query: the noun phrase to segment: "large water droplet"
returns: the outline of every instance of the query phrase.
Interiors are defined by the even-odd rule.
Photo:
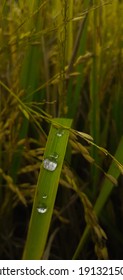
[[[60,127],[57,131],[56,135],[59,137],[62,137],[64,133],[64,130],[61,128]]]
[[[37,207],[37,209],[38,213],[43,214],[45,214],[47,211],[47,206],[43,203],[41,204]]]
[[[57,166],[57,162],[56,159],[51,156],[49,157],[44,159],[43,164],[44,169],[48,170],[49,171],[54,171],[55,170]]]

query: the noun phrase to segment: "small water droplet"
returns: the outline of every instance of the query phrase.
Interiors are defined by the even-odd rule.
[[[51,160],[52,159],[56,159],[54,160],[58,159],[59,155],[55,152],[54,153],[50,155]]]
[[[50,157],[45,158],[43,162],[43,165],[44,169],[45,169],[49,171],[54,171],[56,169],[57,165],[57,161],[54,159],[56,158],[54,158],[50,156]]]
[[[60,127],[57,131],[56,135],[59,137],[62,137],[64,133],[64,130],[61,128]]]
[[[40,204],[37,208],[38,213],[43,214],[45,214],[47,211],[47,206],[44,204]]]
[[[47,199],[47,194],[43,193],[45,194],[42,194],[42,198],[45,199]]]

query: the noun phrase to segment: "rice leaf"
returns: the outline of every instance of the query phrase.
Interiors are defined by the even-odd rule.
[[[113,183],[109,178],[105,178],[105,179],[103,183],[101,191],[98,197],[94,206],[94,210],[97,216],[99,216],[113,189],[115,186],[114,181],[113,179]],[[90,228],[91,227],[87,226],[86,227],[83,234],[82,235],[81,239],[77,248],[74,254],[73,259],[79,258],[78,257],[84,246],[84,245],[86,242],[90,232]],[[122,164],[123,164],[123,148],[122,150],[123,144],[123,137],[122,137],[119,144],[116,152],[114,157]],[[120,170],[116,168],[114,161],[113,161],[109,168],[108,173],[109,177],[110,175],[112,176],[117,180],[120,174]]]
[[[62,131],[56,128],[52,125],[48,138],[44,155],[44,160],[42,163],[37,185],[37,188],[34,201],[31,219],[30,222],[27,240],[23,256],[23,259],[38,259],[42,258],[47,239],[49,229],[54,206],[59,181],[63,162],[69,135],[69,131],[67,130]],[[72,122],[70,119],[55,119],[58,125],[62,124],[70,127]]]

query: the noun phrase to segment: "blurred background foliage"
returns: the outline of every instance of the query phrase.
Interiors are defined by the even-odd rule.
[[[73,128],[77,131],[81,131],[87,133],[93,137],[95,143],[114,156],[123,134],[123,47],[123,1],[115,0],[110,1],[102,0],[45,0],[27,1],[1,0],[0,5],[0,129],[0,259],[21,259],[24,247],[40,166],[42,161],[51,121],[55,117],[73,118]],[[115,168],[110,179],[114,187],[99,216],[100,227],[93,212],[93,206],[101,191],[102,185],[112,160],[108,153],[104,152],[82,139],[73,139],[68,146],[67,152],[62,171],[46,249],[48,259],[71,259],[77,247],[85,228],[86,223],[98,224],[99,234],[92,232],[79,255],[81,259],[107,258],[107,253],[102,252],[105,246],[110,259],[123,259],[123,227],[122,223],[123,217],[123,176],[115,173]],[[75,146],[77,140],[87,149],[85,153]],[[122,155],[123,146],[120,146],[119,155]],[[89,150],[90,155],[86,156]]]

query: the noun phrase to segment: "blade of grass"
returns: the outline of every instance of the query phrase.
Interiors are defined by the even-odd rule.
[[[97,144],[99,144],[100,130],[100,111],[99,92],[99,80],[101,76],[99,73],[100,63],[100,37],[98,34],[97,30],[99,29],[100,34],[101,32],[99,24],[100,17],[99,10],[95,8],[92,12],[93,29],[92,45],[93,53],[91,73],[90,82],[90,97],[91,101],[90,112],[90,133]],[[92,194],[94,198],[96,194],[96,185],[98,176],[98,172],[95,166],[92,166],[92,177],[93,179]],[[92,157],[94,158],[97,163],[99,162],[99,158],[97,149],[94,147],[92,147],[91,152]],[[94,0],[94,4],[96,7],[97,1],[98,0]]]
[[[78,54],[78,56],[85,54],[86,47],[87,31],[87,22],[90,5],[91,0],[85,0],[83,5],[83,9],[86,10],[87,8],[87,12],[84,17],[81,23],[80,24],[78,33],[76,39],[73,51],[70,62],[68,67],[67,74],[72,71],[73,65],[76,58],[77,52]],[[67,99],[67,107],[68,109],[67,116],[70,117],[74,118],[75,114],[76,114],[79,101],[80,94],[82,86],[83,80],[83,71],[84,67],[83,64],[82,64],[77,67],[77,72],[81,74],[79,75],[78,75],[75,89],[74,94],[74,95],[72,94],[73,86],[73,79],[70,79],[68,86]]]
[[[33,98],[34,98],[32,94],[31,93],[37,88],[38,84],[40,68],[41,54],[40,45],[29,44],[28,48],[27,48],[26,52],[22,66],[20,78],[20,85],[22,89],[24,89],[25,93],[24,98],[27,102],[32,102]],[[31,11],[32,15],[29,24],[29,29],[34,30],[35,30],[35,33],[40,31],[41,27],[41,17],[40,10],[43,5],[41,6],[42,1],[38,0],[38,1],[31,3]],[[23,149],[23,146],[19,146],[21,147],[16,152],[13,157],[12,165],[10,174],[16,183],[17,174],[21,161],[21,157]],[[19,136],[19,140],[20,140],[26,137],[28,131],[29,121],[28,119],[27,119],[23,116],[22,126],[21,127]]]
[[[96,201],[94,208],[94,210],[97,216],[99,216],[101,212],[111,193],[114,187],[115,187],[111,181],[106,178],[105,179],[103,183],[101,191]],[[86,226],[86,227],[83,234],[78,246],[73,256],[73,259],[77,259],[85,244],[88,238],[90,231],[90,230],[89,226]],[[115,157],[122,165],[123,163],[123,148],[122,150],[123,144],[123,137],[122,137],[119,144],[116,152]],[[118,178],[120,174],[120,170],[116,167],[116,165],[113,161],[108,171],[108,174],[113,176],[116,180]]]
[[[66,150],[69,134],[69,130],[60,130],[53,126],[52,124],[50,132],[48,138],[44,155],[44,159],[45,159],[54,154],[57,156],[58,154],[57,165],[56,170],[50,171],[45,169],[42,163],[38,181],[37,186],[37,190],[35,196],[31,218],[29,228],[27,240],[23,256],[23,259],[38,259],[42,258],[46,242],[53,210],[55,200],[58,187],[59,180],[63,162]],[[66,125],[69,129],[73,120],[67,119],[54,119],[55,123],[57,122],[58,125]],[[45,213],[40,213],[36,210],[38,206],[39,211],[43,211],[43,208]]]
[[[60,17],[61,25],[58,31],[58,38],[59,54],[59,63],[60,77],[58,85],[59,99],[59,115],[60,117],[65,115],[66,111],[66,95],[65,78],[65,73],[64,71],[66,63],[66,51],[67,33],[67,29],[68,11],[68,1],[66,0],[62,1],[61,2],[61,15]]]
[[[68,36],[67,45],[67,55],[68,61],[71,59],[73,47],[73,24],[72,20],[73,16],[73,0],[71,0],[69,1],[68,12],[68,19],[69,19],[67,31]]]

